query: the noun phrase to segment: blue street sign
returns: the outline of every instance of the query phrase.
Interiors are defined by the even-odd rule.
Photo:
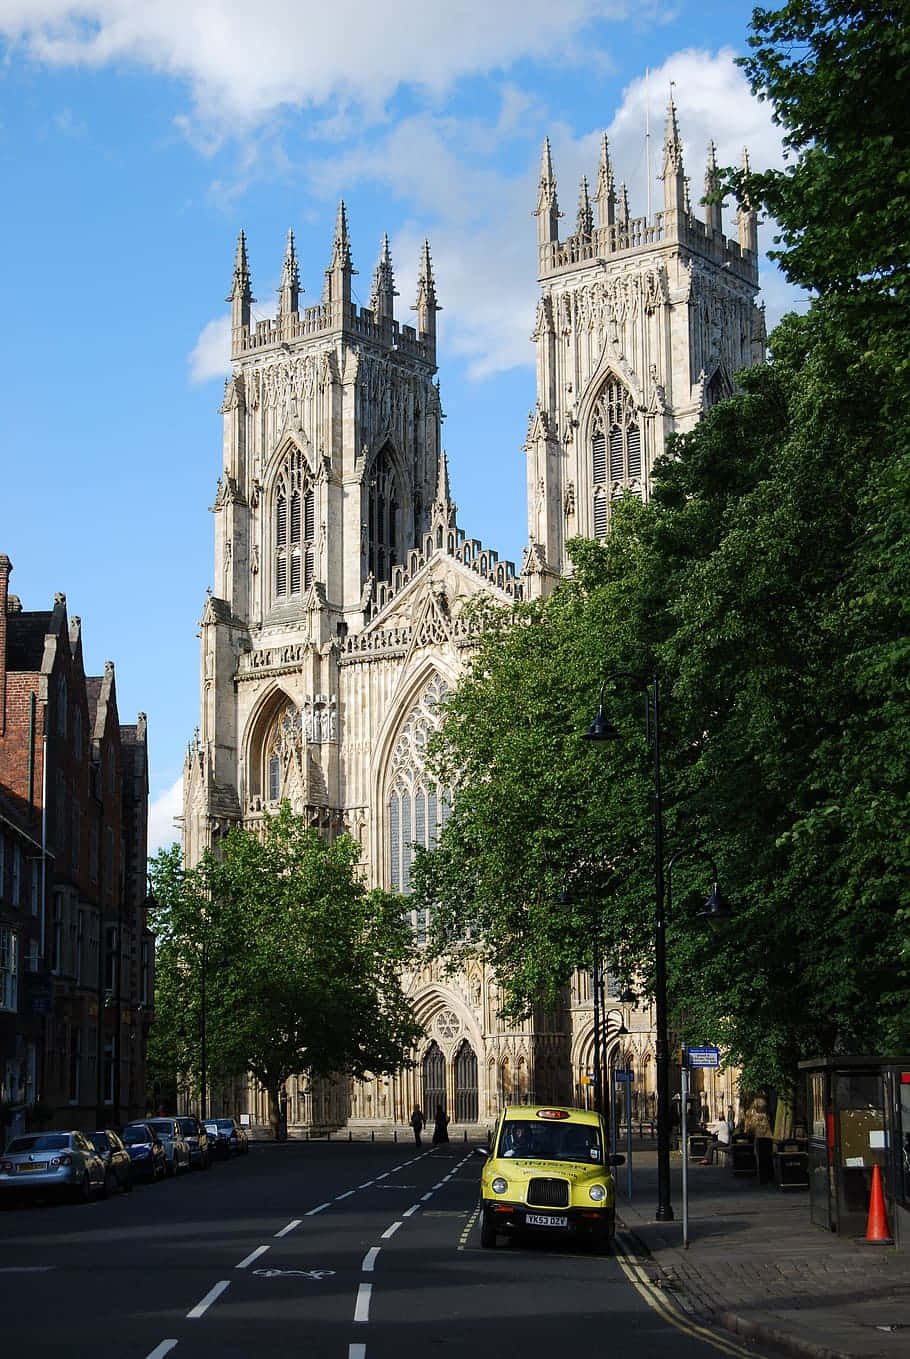
[[[710,1045],[709,1047],[687,1048],[687,1064],[691,1067],[703,1068],[719,1066],[719,1049]]]
[[[618,1083],[626,1083],[630,1084],[634,1083],[634,1077],[633,1072],[624,1070],[615,1070],[613,1074],[614,1081]]]

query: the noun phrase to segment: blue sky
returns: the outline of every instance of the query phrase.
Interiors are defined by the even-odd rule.
[[[657,174],[669,81],[673,85],[694,200],[700,198],[706,143],[713,136],[721,163],[738,162],[745,143],[755,166],[781,163],[779,134],[732,61],[744,49],[751,5],[732,0],[602,4],[589,0],[447,0],[338,0],[330,6],[306,0],[159,0],[148,6],[133,0],[0,0],[0,173],[4,187],[4,448],[0,548],[14,563],[11,587],[27,609],[48,609],[57,590],[81,619],[88,672],[115,661],[121,722],[149,714],[153,845],[171,842],[184,752],[198,715],[197,622],[212,574],[212,503],[221,466],[221,398],[227,366],[227,296],[238,229],[246,230],[258,316],[271,314],[288,226],[295,230],[306,306],[319,300],[339,196],[347,202],[359,300],[366,304],[383,231],[391,238],[400,320],[410,322],[420,241],[430,239],[440,301],[440,377],[453,493],[463,528],[518,563],[526,537],[524,435],[534,396],[535,202],[542,138],[550,135],[567,234],[572,229],[581,173],[595,180],[600,133],[608,130],[617,178],[628,182],[633,216],[646,211],[645,123],[650,110],[653,174]],[[796,298],[768,264],[761,280],[771,324]]]

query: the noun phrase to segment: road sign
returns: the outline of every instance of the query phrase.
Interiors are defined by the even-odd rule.
[[[715,1047],[710,1047],[687,1048],[687,1063],[689,1067],[706,1068],[719,1066],[719,1050]]]
[[[634,1083],[634,1075],[632,1071],[618,1069],[613,1072],[614,1081],[617,1083],[623,1083],[630,1084]]]

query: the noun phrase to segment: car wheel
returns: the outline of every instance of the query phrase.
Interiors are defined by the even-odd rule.
[[[204,1170],[209,1170],[211,1163],[210,1158],[208,1152],[206,1152],[202,1159],[201,1164],[201,1168]]]
[[[123,1181],[122,1187],[124,1193],[128,1193],[132,1191],[134,1181],[132,1167],[130,1167]]]
[[[177,1171],[177,1163],[175,1159],[166,1163],[166,1174],[172,1178],[176,1177]]]
[[[73,1191],[73,1198],[75,1202],[84,1204],[90,1202],[91,1196],[91,1186],[89,1176],[87,1172],[85,1172],[79,1185],[76,1186]]]
[[[483,1209],[481,1215],[481,1228],[480,1235],[481,1247],[487,1249],[495,1248],[497,1243],[497,1234],[488,1210]]]
[[[117,1184],[117,1178],[115,1172],[110,1168],[105,1171],[104,1180],[101,1189],[101,1197],[106,1199],[116,1190]]]

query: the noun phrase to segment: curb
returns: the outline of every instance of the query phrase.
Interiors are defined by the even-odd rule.
[[[713,1311],[698,1300],[677,1276],[672,1279],[673,1286],[662,1290],[667,1298],[676,1298],[685,1314],[701,1317],[703,1321],[745,1339],[759,1342],[779,1351],[794,1355],[796,1359],[858,1359],[853,1354],[794,1336],[773,1326],[741,1316],[731,1311]],[[653,1255],[634,1227],[619,1217],[623,1230],[634,1242],[642,1257],[648,1259],[661,1276],[665,1276],[666,1272]],[[676,1248],[671,1246],[667,1248],[675,1253]]]

